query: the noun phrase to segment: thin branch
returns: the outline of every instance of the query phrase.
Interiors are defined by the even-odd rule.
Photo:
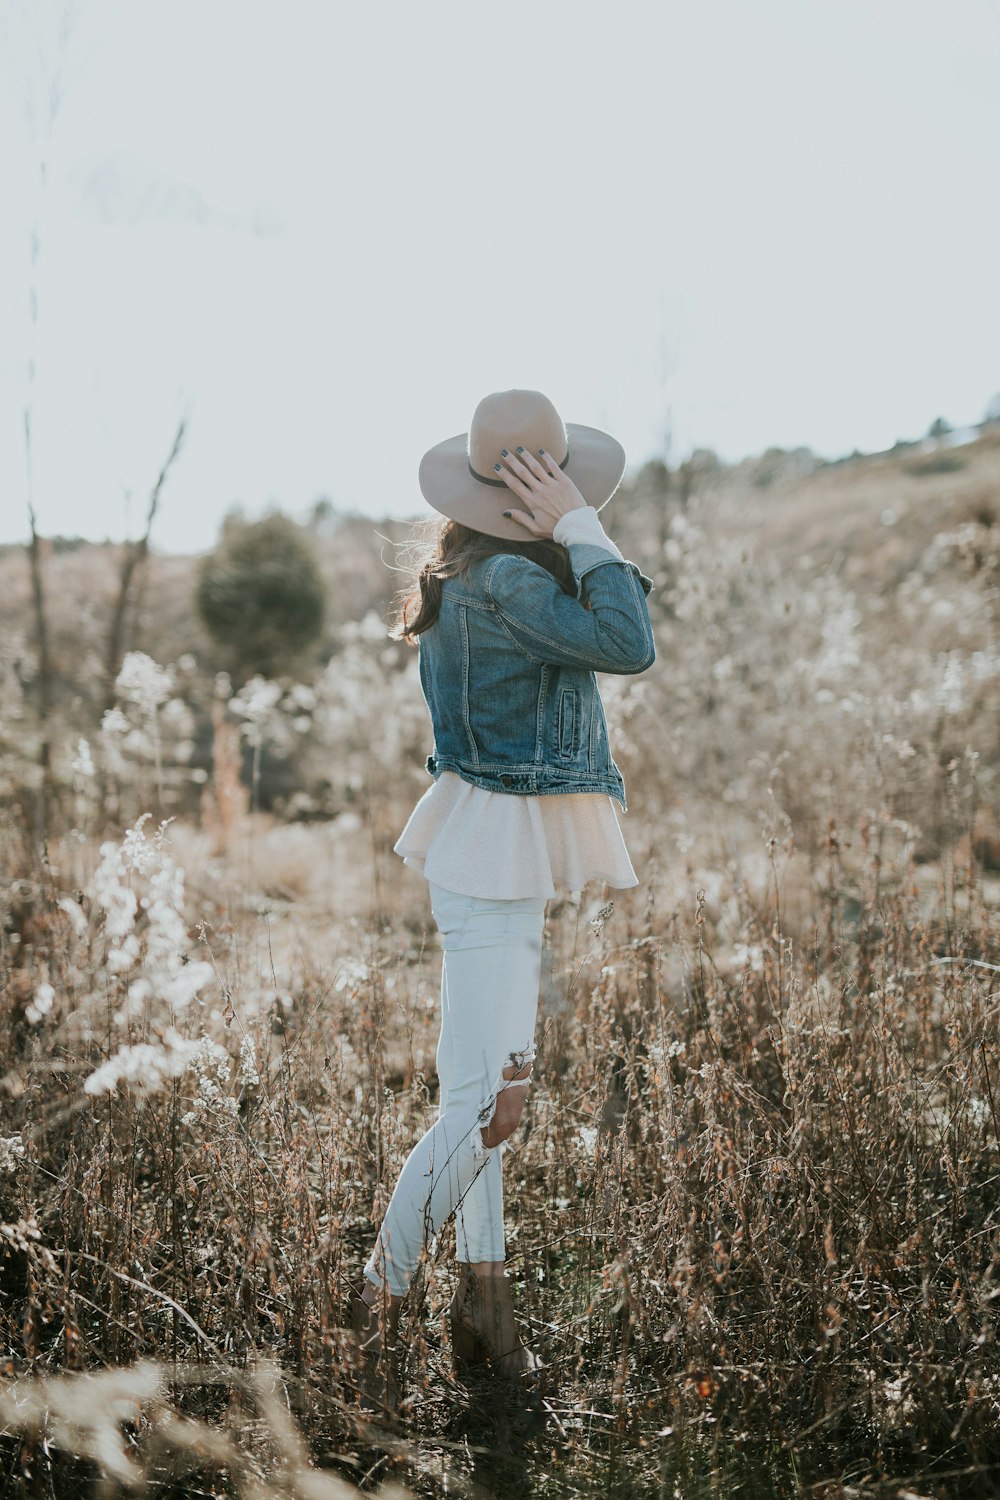
[[[133,588],[148,556],[150,535],[157,511],[162,489],[169,471],[181,448],[188,418],[182,417],[179,422],[172,446],[164,462],[151,492],[143,535],[126,546],[120,572],[118,593],[109,631],[105,665],[106,682],[104,708],[109,709],[114,705],[114,684],[124,656],[126,618],[133,595]]]

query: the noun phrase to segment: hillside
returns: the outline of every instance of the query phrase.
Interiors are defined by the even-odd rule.
[[[612,499],[602,517],[616,541],[656,582],[648,601],[659,653],[653,669],[637,678],[601,677],[615,759],[644,813],[629,839],[641,864],[655,863],[665,845],[686,851],[693,823],[746,843],[760,819],[785,820],[802,849],[821,849],[828,825],[875,818],[898,853],[933,860],[963,837],[1000,839],[997,821],[997,582],[1000,569],[1000,428],[959,447],[925,445],[823,465],[805,453],[770,454],[727,468],[701,454],[679,473],[651,463]],[[423,762],[433,743],[411,648],[386,638],[391,599],[405,575],[391,571],[407,523],[338,514],[324,517],[309,540],[329,586],[329,615],[322,640],[268,709],[255,756],[251,721],[261,708],[234,697],[228,716],[243,718],[242,780],[259,808],[287,820],[332,820],[361,808],[371,837],[388,838],[429,783]],[[103,661],[121,548],[63,544],[45,560],[56,685],[52,760],[66,815],[80,816],[80,738],[114,762],[121,820],[152,806],[198,819],[216,768],[211,721],[220,690],[219,662],[192,609],[197,557],[152,555],[127,646],[146,653],[168,671],[171,695],[151,723],[125,702],[121,744],[105,745],[99,730],[105,697]],[[9,548],[0,558],[0,739],[6,798],[32,782],[39,752],[28,571],[24,551]]]
[[[959,449],[931,445],[823,464],[814,459],[807,473],[796,455],[768,455],[733,466],[700,467],[693,490],[684,498],[685,476],[650,463],[630,485],[623,485],[602,514],[603,523],[622,549],[662,585],[665,579],[663,548],[674,514],[697,515],[700,527],[722,544],[736,543],[797,571],[802,580],[832,568],[850,587],[888,600],[899,588],[916,588],[915,574],[931,566],[962,575],[993,566],[1000,539],[1000,426],[991,426]],[[45,558],[56,669],[67,692],[83,694],[101,659],[122,551],[119,545],[64,541]],[[339,628],[372,610],[385,619],[399,578],[391,572],[392,550],[378,534],[404,541],[408,524],[397,519],[336,514],[313,534],[314,549],[329,587],[329,629],[314,658],[317,666],[336,650]],[[192,652],[207,670],[213,668],[213,649],[191,606],[198,557],[164,555],[153,550],[130,645],[166,662]],[[31,653],[30,582],[23,548],[0,547],[0,630],[5,664]],[[928,556],[940,536],[957,538],[936,544],[941,556],[932,563]],[[422,520],[430,513],[426,507],[413,515]]]

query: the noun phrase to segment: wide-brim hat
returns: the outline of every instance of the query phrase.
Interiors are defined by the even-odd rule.
[[[505,539],[530,539],[533,534],[516,520],[504,518],[502,511],[530,509],[494,469],[504,447],[514,456],[519,445],[537,457],[540,448],[572,479],[587,503],[599,510],[610,500],[621,481],[627,458],[618,440],[595,427],[563,422],[553,403],[539,391],[515,389],[487,394],[475,409],[469,431],[440,442],[425,452],[419,467],[419,484],[424,498],[438,512],[480,532]]]

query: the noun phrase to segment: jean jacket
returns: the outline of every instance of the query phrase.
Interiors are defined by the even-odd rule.
[[[520,554],[500,553],[475,562],[468,576],[443,579],[439,618],[418,637],[420,683],[433,725],[434,748],[424,764],[435,780],[443,769],[453,770],[470,783],[493,791],[535,795],[581,792],[607,792],[627,811],[623,778],[611,755],[606,719],[594,672],[636,675],[655,661],[655,643],[645,598],[654,585],[634,563],[621,560],[603,547],[578,542],[566,547],[575,582],[575,595],[566,594],[550,571]]]

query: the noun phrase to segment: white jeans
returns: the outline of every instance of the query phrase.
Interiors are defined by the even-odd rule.
[[[438,1118],[406,1158],[364,1274],[380,1288],[385,1280],[392,1295],[405,1295],[425,1245],[431,1247],[451,1213],[455,1211],[457,1258],[470,1263],[505,1260],[501,1158],[507,1142],[491,1148],[484,1144],[480,1130],[492,1120],[498,1094],[507,1087],[526,1087],[528,1082],[504,1078],[504,1069],[521,1072],[533,1061],[545,907],[545,897],[502,900],[463,896],[429,882],[431,906],[444,949],[441,980],[441,1029],[437,1052],[440,1098]]]

